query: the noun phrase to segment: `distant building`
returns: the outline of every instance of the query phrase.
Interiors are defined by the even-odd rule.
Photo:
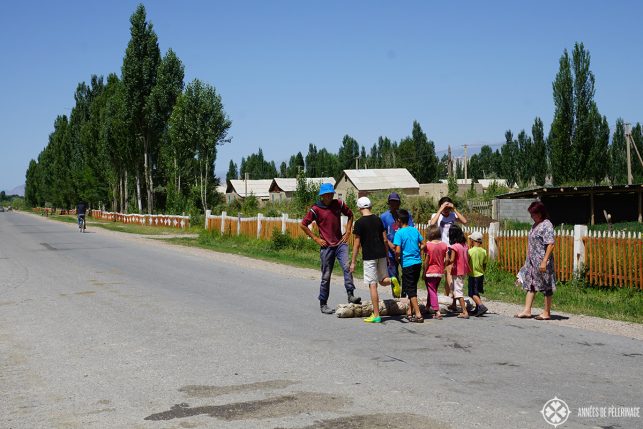
[[[273,179],[269,188],[269,199],[271,202],[282,201],[291,199],[297,187],[297,178],[276,178]],[[323,178],[306,178],[306,183],[311,184],[319,185],[322,183],[330,183],[335,185],[335,179],[332,177],[327,177]]]
[[[393,169],[372,169],[350,170],[344,170],[338,181],[335,185],[335,190],[338,198],[342,199],[346,199],[349,192],[352,191],[356,198],[357,198],[381,191],[385,191],[394,189],[406,195],[419,195],[420,185],[407,169],[403,168],[395,168]]]
[[[643,184],[631,185],[593,186],[540,187],[528,190],[498,195],[494,201],[493,218],[499,220],[516,220],[526,222],[532,222],[527,208],[534,200],[541,200],[546,207],[554,224],[587,224],[606,223],[606,214],[612,223],[629,222],[643,222]]]
[[[255,197],[262,203],[269,201],[269,191],[272,180],[270,179],[264,179],[262,180],[228,180],[225,193],[226,195],[226,203],[230,204],[233,200],[243,199],[251,195]]]

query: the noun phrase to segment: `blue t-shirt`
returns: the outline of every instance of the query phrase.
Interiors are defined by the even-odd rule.
[[[387,240],[392,243],[396,232],[399,228],[399,227],[393,216],[389,209],[380,216],[385,231],[387,235]],[[409,226],[413,227],[414,225],[413,218],[409,212]],[[390,251],[391,255],[394,253]]]
[[[419,244],[423,241],[423,237],[415,227],[407,226],[397,230],[394,237],[393,244],[401,247],[401,263],[402,267],[406,267],[422,263]]]

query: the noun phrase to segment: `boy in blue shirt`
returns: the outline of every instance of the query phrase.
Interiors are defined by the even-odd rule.
[[[395,233],[394,240],[396,259],[401,263],[402,269],[402,284],[403,294],[409,298],[410,304],[407,316],[409,322],[416,323],[423,323],[424,321],[418,304],[417,295],[417,285],[421,272],[422,265],[421,252],[425,245],[424,239],[418,230],[414,227],[408,225],[410,216],[407,210],[401,209],[398,213],[398,220],[400,224],[400,228]]]

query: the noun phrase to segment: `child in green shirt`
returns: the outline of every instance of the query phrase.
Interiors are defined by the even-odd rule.
[[[471,270],[468,280],[468,296],[474,300],[476,307],[472,314],[478,317],[488,312],[488,308],[481,302],[480,295],[484,293],[484,274],[486,270],[487,260],[487,251],[482,247],[483,235],[479,232],[473,232],[469,237],[472,244],[468,251],[469,263]]]

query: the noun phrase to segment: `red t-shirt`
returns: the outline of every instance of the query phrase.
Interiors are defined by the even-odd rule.
[[[438,243],[428,242],[426,245],[427,260],[427,264],[426,275],[430,277],[441,275],[443,275],[445,271],[445,266],[444,262],[448,247],[446,243],[441,241]]]
[[[324,206],[323,203],[319,202],[312,206],[302,220],[302,225],[308,227],[313,221],[317,223],[320,237],[327,242],[329,246],[333,247],[337,245],[342,238],[341,227],[341,214],[351,218],[353,217],[353,213],[343,201],[334,199],[329,206]]]

